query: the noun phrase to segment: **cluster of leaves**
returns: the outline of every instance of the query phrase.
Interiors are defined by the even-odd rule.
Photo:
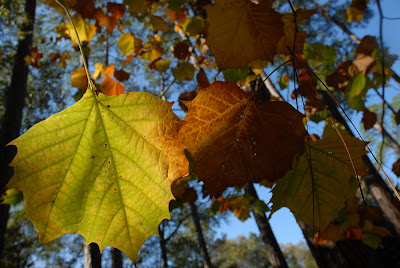
[[[145,60],[149,68],[161,73],[171,72],[177,81],[192,80],[197,72],[198,94],[191,94],[180,101],[189,111],[182,122],[172,111],[172,104],[148,93],[142,92],[125,93],[123,82],[129,79],[130,73],[123,69],[115,71],[115,65],[97,63],[90,79],[82,66],[72,72],[72,86],[81,89],[82,98],[74,105],[36,125],[12,143],[18,147],[18,153],[12,163],[16,173],[7,187],[23,190],[28,209],[26,217],[32,221],[43,243],[67,233],[80,233],[90,242],[97,242],[100,248],[111,246],[121,249],[134,263],[138,251],[146,239],[157,232],[157,227],[162,220],[169,217],[169,203],[174,197],[187,202],[193,202],[195,191],[187,186],[188,176],[174,190],[173,183],[185,175],[193,172],[203,184],[203,193],[215,199],[216,211],[232,210],[243,220],[249,217],[249,200],[246,196],[220,197],[227,188],[232,186],[241,187],[250,182],[273,184],[272,213],[284,206],[291,208],[297,219],[316,227],[324,233],[332,227],[332,222],[356,194],[357,184],[352,164],[360,177],[365,174],[361,158],[365,154],[364,143],[350,136],[338,126],[327,125],[321,140],[312,140],[304,127],[304,116],[288,103],[274,99],[266,101],[259,90],[245,92],[237,84],[244,86],[256,79],[266,66],[277,58],[282,62],[287,61],[296,69],[299,85],[292,97],[306,97],[305,110],[310,118],[323,109],[317,94],[320,84],[309,67],[322,61],[326,65],[332,65],[336,53],[322,44],[305,44],[306,33],[298,30],[298,23],[305,21],[315,14],[315,10],[300,10],[281,14],[272,7],[273,1],[220,0],[200,8],[207,16],[191,16],[187,3],[179,1],[126,1],[122,4],[109,3],[97,5],[95,1],[70,1],[66,4],[74,13],[73,20],[83,45],[83,54],[90,55],[89,45],[93,38],[106,39],[104,35],[97,36],[103,26],[110,36],[118,26],[120,34],[117,43],[125,65],[135,58]],[[340,65],[334,75],[322,74],[328,84],[339,90],[344,90],[350,103],[364,101],[367,88],[380,86],[378,56],[373,38],[366,37],[356,52],[356,60]],[[70,39],[75,48],[78,44],[71,22],[62,23],[55,29],[58,39]],[[153,33],[144,35],[125,28],[123,18],[129,14]],[[223,72],[226,82],[216,81],[210,85],[204,69],[215,68]],[[41,53],[33,48],[33,53],[25,62],[40,69]],[[69,56],[64,53],[50,56],[62,67]],[[171,43],[164,38],[176,32],[179,37],[170,45],[172,54],[165,49]],[[61,8],[53,1],[49,0],[49,5],[62,12]],[[285,75],[280,81],[284,88],[289,80]],[[366,222],[361,220],[351,226],[359,224],[364,228]],[[260,213],[268,210],[260,203]],[[190,154],[190,167],[184,149]],[[348,21],[354,21],[350,15]],[[347,150],[351,153],[351,162]]]

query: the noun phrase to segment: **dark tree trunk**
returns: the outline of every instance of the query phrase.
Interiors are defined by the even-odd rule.
[[[309,226],[301,222],[299,223],[311,252],[319,267],[324,268],[324,267],[339,268],[364,268],[387,267],[400,267],[400,257],[398,253],[399,244],[399,240],[393,237],[387,237],[382,239],[382,245],[378,249],[374,249],[362,243],[362,240],[357,240],[345,239],[337,242],[336,244],[332,242],[322,245],[316,245],[312,237],[312,227]]]
[[[84,268],[101,268],[101,256],[99,246],[95,243],[90,243],[89,245],[84,248]]]
[[[250,194],[254,199],[250,201],[251,209],[252,213],[255,219],[260,232],[260,235],[264,244],[270,262],[273,267],[288,267],[288,266],[284,257],[277,242],[270,226],[268,220],[265,215],[260,214],[254,211],[252,207],[257,199],[259,200],[257,193],[252,183],[249,183],[245,191]]]
[[[159,241],[161,250],[161,254],[163,266],[164,268],[168,268],[168,263],[166,246],[167,242],[165,238],[165,234],[164,229],[165,231],[164,222],[163,220],[158,227],[159,231]]]
[[[30,47],[32,46],[36,4],[36,0],[26,0],[25,9],[25,17],[21,29],[22,38],[18,42],[17,51],[14,60],[14,64],[12,73],[11,84],[6,93],[6,98],[5,111],[0,132],[0,148],[2,148],[11,141],[20,135],[22,115],[27,89],[27,82],[29,70],[25,63],[24,57],[30,54]],[[9,215],[9,205],[0,205],[0,257],[3,251],[6,228]],[[9,177],[4,178],[2,174],[1,179],[5,181],[0,182],[2,186],[8,183]],[[3,186],[0,190],[0,194],[4,191]]]
[[[379,174],[370,160],[367,155],[363,155],[363,161],[369,175],[363,177],[362,179],[366,184],[370,193],[371,193],[381,209],[385,217],[392,226],[392,230],[400,237],[400,213],[399,209],[400,205],[399,201],[395,198],[393,196],[392,190],[387,186],[383,179]],[[323,102],[328,108],[333,118],[343,125],[349,133],[350,135],[354,135],[349,127],[347,123],[339,111],[336,103],[327,91],[319,91],[322,96]]]
[[[196,203],[190,203],[191,213],[192,217],[195,227],[199,244],[201,250],[201,254],[203,258],[203,264],[205,268],[212,268],[211,260],[210,259],[204,238],[203,234],[199,217],[197,212],[197,208],[195,204]]]
[[[111,254],[112,268],[122,268],[123,266],[123,262],[122,253],[119,249],[112,247],[111,250]]]

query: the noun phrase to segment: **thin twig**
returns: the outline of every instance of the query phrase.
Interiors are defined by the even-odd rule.
[[[385,68],[385,64],[384,60],[385,58],[385,54],[383,40],[383,14],[380,2],[380,0],[376,0],[377,6],[378,6],[379,16],[379,33],[380,45],[381,59],[382,79],[382,102],[383,100],[382,106],[382,110],[381,123],[383,126],[385,111],[385,102],[386,104],[385,97],[385,87],[386,79]],[[382,131],[382,142],[380,150],[380,155],[381,165],[383,162],[383,149],[385,141],[385,132]]]

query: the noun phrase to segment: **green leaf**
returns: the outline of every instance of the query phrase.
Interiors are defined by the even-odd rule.
[[[381,238],[376,235],[369,233],[364,233],[361,239],[363,243],[374,249],[377,249],[381,243]]]
[[[286,76],[281,76],[279,80],[279,85],[281,90],[282,90],[288,87],[289,85],[288,86],[288,82],[285,77]]]
[[[314,223],[317,228],[323,229],[328,225],[330,221],[336,218],[341,209],[345,207],[345,200],[350,197],[355,195],[356,190],[354,183],[351,179],[354,173],[348,154],[340,138],[333,127],[329,125],[325,127],[323,137],[320,141],[310,143],[305,145],[306,153],[298,157],[297,161],[294,162],[294,169],[286,173],[284,177],[278,180],[272,191],[273,195],[270,202],[273,203],[271,214],[282,207],[288,207],[294,214],[297,220],[302,221],[311,225]],[[358,175],[363,176],[365,173],[362,160],[362,155],[366,154],[365,147],[363,142],[351,136],[344,131],[340,131],[352,156]],[[311,176],[310,162],[307,156],[311,156],[311,163],[313,178]],[[314,190],[314,216],[313,213],[313,188]]]
[[[357,111],[362,111],[366,109],[363,98],[360,96],[353,96],[355,97],[350,97],[348,100],[348,104],[349,108],[353,109]]]
[[[232,68],[224,70],[223,73],[225,81],[230,81],[234,82],[241,81],[245,80],[248,75],[249,75],[250,71],[250,70],[248,67],[243,69],[241,68]]]
[[[319,111],[315,113],[314,114],[309,116],[309,119],[314,122],[317,123],[318,123],[327,119],[328,118],[328,114],[326,110],[321,110],[323,111]]]
[[[177,67],[172,70],[172,72],[174,76],[178,81],[182,82],[186,80],[189,81],[193,79],[195,71],[197,70],[195,68],[191,63],[187,62],[179,62]]]
[[[361,72],[360,72],[352,78],[349,84],[346,89],[346,91],[348,95],[350,98],[353,97],[361,95],[366,85],[366,76]]]
[[[254,201],[253,208],[256,213],[263,215],[265,215],[266,212],[270,211],[269,207],[266,205],[264,201],[260,200],[258,200],[258,199]]]
[[[336,60],[337,56],[337,55],[336,51],[334,47],[325,45],[321,43],[315,43],[311,44],[305,43],[304,46],[303,50],[304,56],[307,60],[308,64],[313,68],[319,67],[322,65],[333,66]]]
[[[8,204],[13,205],[17,204],[23,200],[23,195],[21,191],[17,189],[13,188],[15,189],[10,189],[6,191],[4,195],[1,197],[2,199],[0,202],[0,204]]]
[[[147,93],[138,92],[114,96],[107,96],[87,90],[82,99],[71,107],[37,124],[11,143],[17,146],[18,152],[11,164],[16,173],[8,185],[22,190],[26,199],[27,212],[25,216],[33,222],[43,244],[68,233],[79,233],[85,237],[87,244],[94,242],[102,249],[107,246],[113,246],[123,251],[135,263],[138,250],[148,237],[158,233],[157,228],[161,220],[169,217],[168,204],[173,198],[170,187],[173,181],[187,173],[188,165],[181,145],[175,137],[178,129],[179,119],[172,113],[171,104]]]

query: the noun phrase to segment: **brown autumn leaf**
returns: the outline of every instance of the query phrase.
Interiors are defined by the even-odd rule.
[[[346,61],[346,62],[339,64],[337,69],[333,74],[329,75],[326,77],[326,81],[327,85],[332,87],[336,90],[345,90],[351,79],[353,77],[359,73],[360,71],[356,65],[351,61]]]
[[[363,123],[365,130],[369,130],[369,129],[373,128],[373,127],[377,120],[377,116],[376,113],[372,112],[367,109],[365,109],[363,113],[362,123]]]
[[[287,103],[281,102],[265,102],[260,99],[257,94],[245,93],[235,83],[216,81],[209,87],[200,91],[194,101],[184,103],[189,108],[189,112],[183,122],[183,126],[179,129],[179,137],[187,148],[194,162],[193,172],[197,174],[200,180],[204,182],[205,193],[211,196],[219,196],[228,186],[243,186],[247,181],[258,182],[265,179],[273,181],[284,175],[292,166],[292,161],[295,155],[304,153],[304,138],[306,134],[302,120],[304,116]]]
[[[107,9],[108,13],[110,13],[113,18],[117,21],[124,17],[126,9],[125,5],[123,4],[121,4],[109,2],[107,4]]]
[[[96,9],[95,14],[94,12],[94,17],[96,20],[96,26],[99,27],[103,25],[105,26],[108,33],[111,34],[112,34],[114,29],[117,24],[117,20],[112,16],[110,16],[106,14],[101,10],[103,9]]]
[[[399,178],[400,176],[400,158],[394,163],[393,164],[392,169],[393,173],[395,173]]]
[[[188,10],[185,8],[177,10],[167,9],[168,18],[169,17],[171,22],[175,22],[175,21],[181,24],[183,24],[186,20],[186,18],[188,14]]]
[[[178,99],[179,105],[182,109],[182,110],[186,112],[188,111],[188,107],[185,105],[188,104],[188,101],[192,101],[197,95],[197,92],[195,91],[191,91],[189,92],[185,92],[181,93]]]
[[[295,54],[303,54],[303,47],[305,40],[306,36],[306,32],[299,32],[295,33],[296,31],[296,25],[295,25],[293,13],[286,13],[282,15],[282,20],[284,24],[284,36],[280,40],[278,44],[277,52],[283,55],[290,55],[290,51],[288,47],[292,50],[295,36],[296,36],[296,40],[295,49],[296,49]],[[297,11],[296,15],[296,21],[298,22],[307,19],[317,12],[314,10],[310,10],[304,11],[300,10],[302,11]]]
[[[181,60],[184,60],[190,57],[191,55],[190,51],[189,50],[189,45],[185,43],[181,42],[175,45],[173,53],[174,57],[175,57]]]
[[[197,74],[196,77],[198,88],[198,90],[209,87],[210,85],[209,81],[203,69],[200,69]]]
[[[124,94],[125,92],[125,86],[119,83],[108,76],[105,76],[104,80],[103,81],[100,85],[101,89],[102,89],[104,94],[108,96],[119,95]]]
[[[175,180],[172,184],[171,189],[172,193],[176,199],[180,202],[186,202],[190,204],[192,204],[197,200],[198,196],[196,191],[192,188],[188,186],[188,181],[192,178],[189,176],[185,176]]]
[[[114,72],[114,77],[121,82],[128,80],[130,76],[130,74],[121,69],[122,70],[118,70]]]
[[[257,59],[266,60],[272,63],[277,51],[277,45],[279,41],[284,35],[283,28],[282,15],[267,5],[266,1],[261,1],[257,4],[251,2],[246,0],[220,0],[214,5],[208,5],[204,7],[207,13],[207,43],[211,50],[211,54],[215,57],[219,70],[224,70],[230,68],[246,68],[249,62]]]
[[[129,64],[133,59],[133,55],[131,54],[129,55],[128,55],[126,60],[124,62],[125,65]]]
[[[43,54],[39,52],[38,48],[36,47],[32,47],[31,49],[30,47],[31,55],[31,61],[30,65],[32,65],[34,67],[39,68],[41,67],[41,63],[40,61],[43,56]]]

